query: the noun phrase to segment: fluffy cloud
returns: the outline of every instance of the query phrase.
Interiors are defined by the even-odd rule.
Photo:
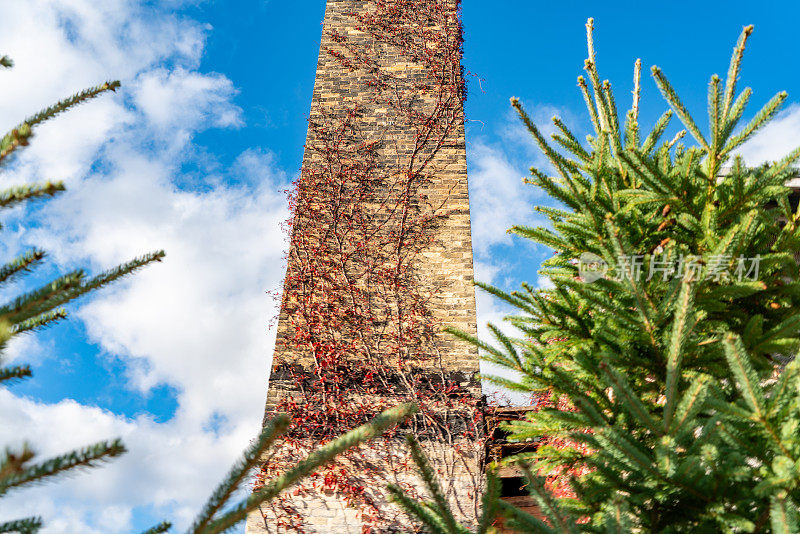
[[[43,458],[101,439],[121,436],[131,452],[101,469],[12,495],[5,500],[1,518],[43,514],[47,532],[129,532],[143,514],[175,520],[185,526],[235,458],[258,431],[263,408],[268,361],[274,339],[266,325],[276,309],[264,292],[277,287],[282,277],[285,240],[278,226],[286,217],[283,190],[289,179],[276,169],[269,152],[256,148],[243,152],[227,171],[207,174],[201,184],[186,184],[180,170],[197,152],[191,141],[196,132],[211,127],[238,127],[242,121],[232,82],[223,75],[198,71],[207,27],[157,8],[123,0],[103,2],[33,0],[8,11],[0,21],[0,51],[15,58],[16,69],[2,74],[4,98],[0,103],[0,121],[11,127],[25,115],[111,75],[123,80],[122,92],[76,109],[37,130],[35,141],[2,177],[5,184],[47,179],[65,179],[69,193],[44,205],[33,228],[21,228],[17,219],[4,234],[3,256],[31,243],[46,248],[60,268],[82,265],[97,271],[159,247],[167,251],[166,260],[95,296],[77,311],[93,343],[126,363],[129,395],[145,395],[155,385],[168,384],[178,392],[176,415],[163,424],[143,415],[132,419],[71,400],[48,404],[0,389],[0,443],[19,443],[23,438],[39,446]],[[30,351],[39,351],[34,337],[12,349],[12,358],[30,360]]]
[[[235,126],[241,124],[239,109],[230,103],[230,98],[236,93],[230,80],[219,74],[210,75],[179,68],[174,70],[160,69],[147,72],[139,77],[135,101],[137,106],[155,127],[163,131],[174,131],[175,128],[196,130],[204,126],[222,127]]]
[[[532,202],[532,187],[522,184],[523,173],[509,161],[508,156],[498,149],[487,145],[478,140],[470,145],[470,167],[469,172],[472,233],[475,252],[480,257],[488,256],[490,247],[499,244],[511,245],[512,241],[507,229],[516,224],[524,224],[531,221],[533,217]]]
[[[756,165],[760,163],[779,160],[800,146],[800,104],[794,103],[778,114],[776,118],[761,130],[749,141],[743,145],[740,151],[746,163],[750,165]]]

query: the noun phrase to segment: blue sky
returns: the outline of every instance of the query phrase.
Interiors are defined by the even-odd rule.
[[[276,309],[266,292],[280,286],[285,241],[278,224],[287,217],[284,190],[299,169],[324,11],[324,1],[224,2],[45,1],[36,0],[14,8],[0,23],[0,51],[16,59],[16,68],[4,74],[0,119],[7,127],[61,97],[108,78],[121,78],[123,88],[42,127],[31,147],[5,173],[4,184],[46,179],[65,179],[70,193],[27,213],[17,212],[7,218],[0,252],[6,257],[33,243],[52,252],[42,276],[79,266],[96,271],[152,249],[165,248],[168,259],[126,282],[73,306],[70,321],[10,347],[9,358],[33,363],[35,379],[0,391],[0,443],[18,443],[24,436],[47,456],[99,439],[123,435],[132,452],[104,469],[12,496],[0,516],[42,513],[51,532],[135,532],[164,517],[184,526],[259,425],[274,334],[268,323]],[[504,232],[512,223],[537,224],[530,206],[548,200],[520,181],[529,166],[544,162],[508,107],[509,96],[519,96],[537,121],[546,123],[557,113],[580,134],[586,131],[582,101],[575,85],[585,57],[585,20],[593,15],[600,74],[612,80],[620,107],[628,106],[634,58],[642,57],[644,69],[642,120],[649,125],[666,108],[648,74],[652,63],[661,66],[691,110],[702,118],[710,73],[725,73],[733,44],[745,24],[755,24],[740,83],[754,87],[750,116],[779,89],[789,91],[789,102],[779,120],[742,151],[750,163],[773,158],[800,143],[800,75],[793,62],[798,49],[794,30],[800,7],[791,2],[771,2],[769,10],[744,2],[705,2],[687,9],[670,2],[645,7],[635,2],[491,2],[464,0],[465,66],[470,73],[466,114],[476,278],[512,289],[524,280],[540,285],[535,270],[548,251],[513,240]],[[506,310],[479,293],[479,322],[498,321]]]

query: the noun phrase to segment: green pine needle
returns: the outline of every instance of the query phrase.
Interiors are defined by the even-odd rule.
[[[654,65],[651,69],[653,77],[662,94],[687,129],[701,145],[708,150],[710,150],[708,143],[700,131],[694,120],[661,70]]]
[[[171,528],[172,524],[168,521],[164,521],[153,527],[141,533],[142,534],[160,534],[166,532]]]
[[[41,262],[45,256],[45,252],[38,249],[33,249],[19,256],[10,262],[0,267],[0,283],[9,282],[19,275],[30,271],[35,266]]]
[[[120,86],[120,81],[109,81],[97,86],[88,88],[60,101],[29,117],[22,122],[32,127],[52,118],[61,113],[82,103],[92,99],[107,91],[115,92]]]
[[[279,494],[316,470],[333,460],[337,455],[370,439],[381,434],[386,430],[415,413],[419,409],[413,404],[404,404],[385,411],[373,418],[370,422],[351,431],[311,453],[307,458],[299,462],[295,466],[282,475],[270,481],[263,487],[256,491],[221,517],[209,523],[199,534],[216,534],[227,532],[241,522],[246,519],[247,513],[253,510],[263,503],[269,501]]]
[[[261,460],[263,455],[279,436],[286,432],[289,426],[289,420],[288,416],[281,414],[272,419],[267,423],[256,441],[247,448],[242,457],[231,469],[213,493],[190,528],[189,532],[203,532],[206,527],[213,519],[216,513],[223,508],[231,497],[239,488],[250,472]]]
[[[53,458],[32,466],[26,466],[19,472],[0,478],[0,495],[7,493],[9,490],[33,483],[82,468],[94,467],[103,462],[119,456],[125,453],[126,449],[120,440],[115,440],[111,442],[102,441],[77,451]]]
[[[6,367],[0,368],[0,382],[8,383],[12,381],[32,377],[32,372],[29,365]]]
[[[447,530],[451,534],[455,534],[460,531],[457,527],[457,523],[443,494],[435,473],[419,443],[412,434],[408,434],[406,438],[413,460],[424,483],[429,493],[434,499],[435,508],[445,525]]]
[[[40,331],[66,318],[68,314],[62,307],[21,322],[14,325],[11,332],[15,335],[27,332]]]
[[[728,120],[735,92],[741,66],[742,59],[747,40],[753,31],[753,25],[749,25],[744,28],[737,42],[732,55],[726,81],[724,93],[724,101],[722,110],[723,114],[723,120]]]
[[[31,199],[46,197],[51,197],[58,193],[63,192],[65,188],[62,182],[46,182],[41,184],[33,184],[16,187],[0,191],[0,208],[9,208]]]
[[[43,524],[41,518],[37,517],[28,518],[0,523],[0,533],[34,534],[40,530]]]

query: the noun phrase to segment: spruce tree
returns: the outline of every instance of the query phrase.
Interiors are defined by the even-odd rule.
[[[191,534],[215,534],[229,531],[246,519],[247,514],[332,460],[335,456],[372,438],[414,413],[418,409],[412,404],[404,404],[384,411],[368,422],[319,448],[278,477],[265,481],[260,488],[238,502],[231,503],[232,498],[248,483],[252,474],[277,438],[288,430],[289,418],[280,414],[265,425],[260,435],[252,442],[212,494],[189,529]],[[65,319],[68,315],[63,306],[79,297],[108,285],[150,263],[160,261],[165,255],[163,251],[155,251],[93,276],[87,276],[83,270],[72,271],[0,305],[0,386],[6,387],[21,379],[31,378],[32,373],[29,365],[3,365],[6,346],[13,337],[42,329]],[[96,467],[127,452],[119,438],[100,442],[44,460],[36,458],[35,447],[26,443],[18,448],[7,447],[0,455],[0,498],[11,492],[81,469]],[[28,145],[36,126],[69,109],[109,91],[115,91],[121,84],[114,80],[80,92],[25,119],[0,140],[0,171],[19,150]],[[0,209],[12,208],[43,197],[51,197],[64,191],[64,185],[58,181],[12,187],[0,191]],[[34,248],[0,266],[0,287],[16,281],[42,263],[46,256],[45,251]],[[0,523],[0,533],[34,534],[44,525],[40,517],[27,517]],[[169,531],[172,523],[165,521],[147,530],[144,534],[156,534]],[[1,56],[0,67],[9,68],[13,62],[6,56]]]
[[[796,258],[800,249],[800,210],[792,208],[786,183],[800,154],[800,148],[773,163],[748,168],[736,151],[775,115],[788,95],[779,92],[745,124],[741,124],[752,90],[736,91],[743,54],[752,26],[745,27],[735,47],[726,79],[713,75],[708,86],[708,127],[700,127],[660,68],[652,67],[652,76],[669,108],[648,132],[639,124],[640,60],[635,63],[633,99],[628,111],[621,115],[610,83],[597,74],[591,19],[587,23],[588,57],[578,85],[586,104],[592,133],[582,143],[559,118],[552,119],[558,131],[548,140],[515,98],[511,102],[552,167],[550,171],[532,168],[530,182],[561,203],[559,208],[537,207],[550,220],[548,227],[514,227],[511,232],[555,251],[539,271],[554,287],[540,290],[527,284],[510,294],[485,284],[480,286],[518,310],[507,320],[519,335],[508,335],[491,325],[497,343],[487,343],[459,334],[482,347],[486,360],[516,372],[518,379],[488,377],[504,387],[568,401],[569,409],[545,408],[508,427],[514,440],[561,437],[582,447],[547,446],[509,459],[528,471],[528,486],[547,520],[543,521],[503,503],[498,504],[511,518],[507,525],[532,532],[797,532],[800,489],[800,371],[794,357],[800,341],[800,283]],[[569,478],[575,498],[556,498],[544,487],[542,472],[584,473]],[[675,114],[685,129],[669,140],[663,136]]]

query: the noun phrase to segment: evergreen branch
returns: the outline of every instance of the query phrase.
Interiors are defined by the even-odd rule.
[[[721,153],[726,154],[737,148],[751,137],[775,115],[787,97],[788,95],[785,91],[777,94],[766,104],[744,128],[739,134],[731,138],[726,144]]]
[[[418,471],[434,501],[435,506],[447,529],[447,531],[454,534],[467,529],[458,529],[456,521],[445,498],[429,460],[412,434],[406,434],[406,441],[410,449],[412,458],[418,469]]]
[[[639,287],[638,283],[634,280],[631,272],[626,272],[623,276],[636,301],[636,310],[641,318],[651,343],[656,347],[657,343],[654,334],[655,325],[654,322],[654,308],[651,299],[643,288]],[[606,224],[608,234],[612,237],[611,241],[617,258],[623,257],[627,257],[627,252],[624,248],[620,240],[620,232],[615,228],[611,219],[607,217]]]
[[[36,198],[47,197],[51,197],[60,192],[66,191],[62,182],[48,182],[40,184],[33,184],[20,186],[0,191],[0,208],[9,208],[28,200]]]
[[[515,349],[510,359],[505,354],[491,345],[478,339],[477,337],[454,328],[446,327],[444,331],[473,345],[489,353],[499,361],[507,362],[509,365],[522,367],[522,363]],[[488,323],[490,329],[496,330],[496,327]]]
[[[721,134],[721,139],[725,140],[735,128],[741,118],[748,103],[752,95],[752,89],[747,86],[736,99],[725,121]]]
[[[0,463],[0,480],[22,473],[25,468],[25,464],[33,458],[34,454],[26,442],[24,443],[20,451],[16,452],[7,447]]]
[[[84,90],[49,107],[29,117],[5,135],[0,141],[0,164],[3,161],[20,147],[27,145],[32,134],[32,127],[45,121],[81,103],[96,97],[106,91],[114,91],[121,85],[117,80]]]
[[[730,255],[734,250],[736,245],[747,238],[759,216],[759,210],[754,209],[749,211],[741,218],[739,224],[731,225],[728,229],[718,241],[708,256],[709,258]],[[702,275],[701,280],[705,280],[710,274],[707,269]]]
[[[538,128],[525,111],[517,98],[511,98],[511,104],[518,113],[526,126],[532,135],[542,151],[568,184],[570,182],[570,178],[567,166],[563,158],[554,150],[549,145],[540,132]]]
[[[430,530],[431,534],[453,534],[454,531],[448,530],[441,518],[435,512],[408,496],[403,489],[394,484],[389,484],[387,487],[391,500],[400,506],[407,515],[420,521]]]
[[[537,501],[548,519],[563,533],[571,533],[576,532],[574,524],[566,517],[558,504],[545,487],[541,477],[533,474],[528,466],[522,464],[521,468],[528,483],[530,493]]]
[[[31,293],[22,296],[16,299],[10,304],[0,307],[0,317],[6,317],[11,323],[18,323],[42,314],[73,300],[87,293],[107,285],[155,261],[160,261],[165,255],[163,251],[158,251],[140,257],[102,273],[84,282],[84,275],[82,271],[77,271],[61,278]]]
[[[765,174],[765,179],[770,179],[777,176],[781,173],[791,170],[791,166],[795,164],[800,157],[800,146],[776,162],[771,165]]]
[[[576,210],[581,209],[583,205],[573,188],[566,188],[558,184],[556,178],[547,176],[536,169],[532,167],[530,171],[533,177],[532,179],[527,179],[526,183],[537,185],[543,189],[553,197],[559,200],[568,206]]]
[[[635,121],[632,110],[629,110],[626,115],[625,126],[625,148],[629,150],[634,149],[639,145],[640,138],[639,131],[639,125]]]
[[[55,104],[27,118],[23,123],[32,127],[52,118],[61,113],[79,104],[94,98],[107,91],[116,91],[120,86],[120,81],[111,81],[81,91],[74,95],[62,100]]]
[[[618,498],[616,498],[606,506],[604,511],[605,525],[605,530],[606,534],[628,534],[634,531],[630,518],[630,512],[626,503]]]
[[[800,531],[800,525],[798,522],[798,517],[797,506],[793,503],[789,497],[781,498],[777,496],[773,496],[771,500],[770,511],[770,520],[773,534],[795,534]]]
[[[492,469],[486,469],[486,487],[482,498],[481,515],[476,533],[479,534],[487,534],[491,529],[498,511],[498,503],[500,496],[500,482],[496,475]]]
[[[80,295],[107,285],[134,272],[139,269],[153,262],[160,262],[165,256],[163,249],[155,252],[149,253],[134,259],[98,275],[88,280],[81,288],[79,295],[72,296],[69,300],[73,299]]]
[[[168,521],[164,521],[153,527],[141,533],[142,534],[161,534],[168,531],[173,524]]]
[[[600,81],[594,58],[589,58],[584,61],[584,69],[587,73],[591,82],[594,99],[597,110],[600,128],[598,132],[598,139],[603,139],[610,132],[610,128],[608,116],[608,110],[606,109],[604,100],[601,93],[601,89],[602,85]]]
[[[627,380],[618,372],[604,361],[599,364],[599,368],[608,378],[612,387],[628,409],[629,412],[654,433],[658,435],[663,435],[663,431],[659,428],[657,423],[652,417],[644,404],[638,396],[633,390]]]
[[[795,359],[783,369],[777,382],[770,395],[768,406],[768,413],[770,417],[775,417],[789,405],[790,401],[794,399],[795,393],[796,381],[800,370],[798,367],[799,361]]]
[[[122,455],[127,450],[119,439],[112,442],[103,441],[76,451],[54,458],[33,466],[25,467],[23,471],[0,479],[0,495],[5,494],[11,489],[24,485],[41,481],[43,479],[59,475],[65,472],[84,467],[93,467],[103,461]]]
[[[665,131],[673,115],[672,110],[666,110],[657,121],[655,125],[644,141],[641,148],[641,153],[646,155],[650,153],[657,143]]]
[[[757,338],[754,339],[750,347],[751,352],[769,352],[773,344],[783,342],[786,338],[795,339],[800,329],[800,315],[793,315],[782,321],[774,327]]]
[[[642,63],[640,58],[637,58],[634,65],[634,88],[632,92],[632,103],[631,110],[634,124],[638,124],[639,110],[639,103],[641,91],[641,67]]]
[[[29,365],[25,365],[21,366],[16,366],[0,368],[0,382],[7,382],[9,381],[27,378],[32,376],[32,372]]]
[[[526,382],[525,383],[516,381],[504,377],[493,375],[481,374],[479,378],[483,381],[494,384],[511,391],[530,392],[530,384]],[[485,358],[484,360],[492,363],[496,363],[502,366],[502,362],[495,360]]]
[[[598,139],[604,134],[608,134],[612,133],[611,118],[601,91],[602,86],[596,66],[596,57],[593,44],[593,18],[589,18],[586,23],[587,45],[587,58],[584,62],[584,69],[587,73],[592,84],[592,88],[594,95],[594,100],[597,110],[599,122]]]
[[[618,112],[612,89],[611,84],[608,80],[605,80],[602,85],[602,91],[604,106],[608,111],[610,134],[614,147],[618,152],[621,148]]]
[[[518,226],[514,225],[508,232],[531,240],[549,247],[558,252],[575,250],[572,246],[557,234],[545,228],[539,227],[534,227]]]
[[[667,358],[666,385],[666,403],[664,413],[664,431],[671,427],[673,414],[678,398],[678,387],[681,377],[681,366],[685,344],[691,329],[690,321],[693,314],[694,287],[691,281],[685,279],[682,283],[677,303],[669,344]]]
[[[55,306],[47,308],[46,304],[60,295],[66,294],[75,288],[79,288],[84,277],[83,271],[78,270],[60,277],[36,290],[23,294],[4,306],[0,307],[0,316],[13,324],[41,314]]]
[[[41,518],[37,517],[30,517],[22,519],[10,521],[0,524],[0,533],[34,534],[40,530],[43,524]]]
[[[66,318],[68,314],[63,308],[59,308],[24,321],[16,324],[12,327],[12,334],[15,335],[28,332],[41,330],[56,323],[57,322]]]
[[[758,377],[739,337],[732,333],[728,333],[723,340],[726,358],[733,375],[736,380],[736,384],[744,399],[759,419],[763,418],[764,412],[764,400]]]
[[[615,300],[598,287],[593,287],[586,283],[573,280],[563,280],[562,284],[570,289],[589,304],[596,308],[612,315],[616,318],[624,325],[632,330],[636,330],[642,327],[641,321],[626,308],[615,305]]]
[[[722,111],[722,115],[723,121],[727,122],[736,88],[742,59],[747,40],[754,28],[753,25],[748,25],[742,31],[734,48],[727,75],[724,93],[724,101]]]
[[[226,514],[210,523],[201,534],[218,534],[229,530],[242,521],[246,519],[247,513],[256,508],[262,503],[272,499],[284,490],[331,461],[339,454],[346,450],[372,438],[416,412],[418,408],[413,404],[403,404],[385,411],[373,418],[370,422],[351,431],[311,453],[306,459],[299,462],[291,469],[282,475],[274,479],[242,501]]]
[[[708,91],[708,104],[709,124],[711,136],[711,144],[715,152],[718,152],[718,148],[720,143],[720,136],[722,128],[722,120],[720,107],[721,101],[720,79],[715,73],[711,78]]]
[[[663,96],[667,101],[678,116],[686,128],[705,149],[711,151],[708,143],[700,131],[694,120],[661,70],[654,65],[651,69],[653,77]]]
[[[44,251],[37,249],[32,249],[4,265],[0,269],[0,283],[9,282],[16,276],[24,272],[28,272],[32,267],[40,262],[46,255]]]
[[[511,519],[508,526],[517,532],[549,534],[554,534],[557,532],[547,524],[534,516],[506,502],[499,500],[498,503],[499,508],[505,512],[505,515]]]
[[[656,478],[663,478],[661,473],[653,464],[653,459],[647,454],[653,451],[648,450],[644,451],[639,443],[633,441],[626,435],[609,426],[596,434],[596,438],[603,446],[602,451],[607,454],[612,455],[633,470],[637,470],[643,471]]]
[[[521,299],[498,288],[481,282],[474,282],[475,285],[480,288],[498,298],[514,306],[535,315],[535,310],[533,309]]]
[[[594,103],[588,90],[588,87],[583,76],[578,76],[577,81],[586,105],[589,112],[591,121],[598,137],[602,135],[602,130],[599,121],[598,115]]]
[[[202,532],[211,521],[216,513],[223,508],[232,495],[239,487],[242,482],[261,459],[265,451],[289,428],[289,419],[287,415],[281,414],[270,420],[264,428],[256,441],[247,448],[242,457],[232,467],[221,483],[212,494],[190,528],[188,532]]]
[[[555,116],[551,118],[555,126],[560,130],[564,137],[560,137],[554,134],[553,138],[557,140],[563,146],[569,150],[575,155],[587,163],[591,161],[591,156],[583,147],[580,142],[559,117]]]
[[[0,67],[9,68],[13,67],[13,61],[9,56],[5,55],[3,55],[0,59]]]
[[[675,144],[685,137],[686,133],[687,133],[686,130],[680,130],[680,131],[676,133],[672,139],[666,144],[666,148],[667,150],[671,150]]]
[[[487,323],[487,327],[491,332],[494,338],[502,344],[507,351],[502,355],[516,364],[521,371],[524,367],[517,350],[513,343],[501,330],[491,323]]]
[[[551,374],[550,379],[554,389],[568,394],[570,399],[585,416],[591,419],[593,426],[604,428],[610,424],[603,410],[598,404],[590,395],[591,391],[582,390],[584,386],[570,379],[570,374],[557,367],[557,364],[550,363],[548,369]]]
[[[25,124],[21,124],[3,136],[0,140],[0,164],[20,147],[28,145],[30,137],[32,136],[32,131],[29,125]]]
[[[681,432],[687,422],[692,421],[704,406],[708,391],[708,384],[709,380],[707,376],[703,375],[694,380],[689,387],[684,393],[675,410],[674,415],[668,427],[668,434],[675,435]]]
[[[586,30],[587,48],[587,60],[593,63],[596,61],[596,56],[594,46],[593,37],[594,21],[593,17],[589,17],[585,25]]]
[[[637,150],[628,150],[619,154],[618,157],[624,162],[640,177],[640,181],[656,192],[666,196],[665,200],[671,199],[675,199],[676,203],[683,205],[682,199],[684,194],[680,190],[681,188],[676,184],[671,183],[661,172],[654,162],[650,160],[647,156],[642,156]]]

